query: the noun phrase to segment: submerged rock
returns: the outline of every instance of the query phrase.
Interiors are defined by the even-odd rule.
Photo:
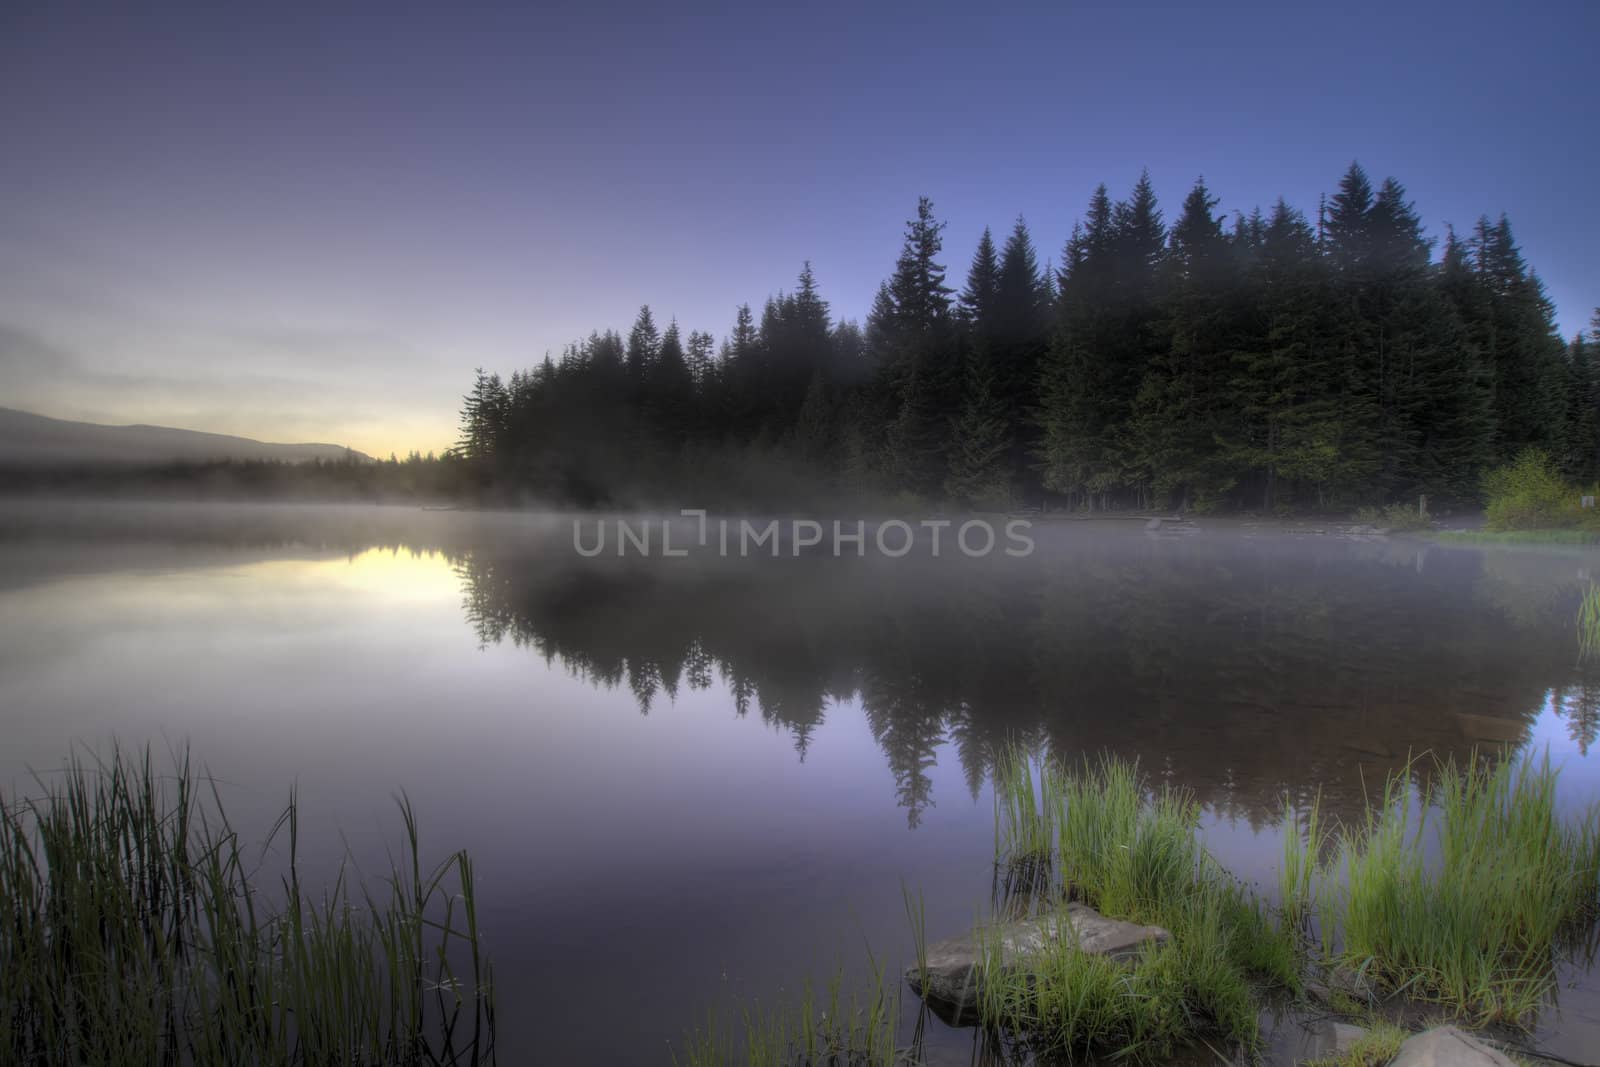
[[[1515,1063],[1503,1054],[1489,1047],[1465,1032],[1453,1026],[1443,1026],[1419,1034],[1407,1040],[1389,1067],[1515,1067]]]
[[[1171,935],[1161,927],[1140,925],[1107,918],[1089,907],[1074,902],[1062,913],[996,924],[929,946],[926,957],[926,991],[922,982],[923,973],[915,966],[907,969],[906,978],[914,991],[944,1005],[959,1015],[976,1007],[985,944],[1000,946],[1004,965],[1009,969],[1027,967],[1027,960],[1057,941],[1069,940],[1082,951],[1121,960],[1135,956],[1143,944],[1167,942]]]
[[[1370,1032],[1366,1028],[1349,1023],[1332,1020],[1325,1020],[1316,1037],[1326,1047],[1326,1054],[1337,1056],[1348,1052]]]

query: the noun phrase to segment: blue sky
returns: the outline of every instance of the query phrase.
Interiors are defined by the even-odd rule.
[[[1086,4],[1039,5],[629,6],[340,5],[166,6],[160,15],[77,5],[5,5],[0,23],[0,404],[101,421],[151,421],[281,440],[333,440],[382,454],[449,443],[458,399],[477,364],[509,373],[599,326],[625,328],[642,302],[690,327],[726,332],[736,305],[788,288],[806,258],[838,315],[859,318],[894,261],[905,216],[927,194],[948,224],[945,258],[958,284],[984,225],[1003,231],[1022,212],[1043,255],[1055,256],[1098,181],[1122,196],[1147,166],[1169,217],[1199,174],[1231,211],[1269,205],[1281,194],[1310,214],[1352,159],[1405,182],[1433,236],[1504,211],[1556,303],[1564,333],[1584,329],[1600,295],[1600,216],[1591,194],[1599,174],[1598,3]]]

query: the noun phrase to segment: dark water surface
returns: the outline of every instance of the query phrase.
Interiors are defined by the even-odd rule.
[[[1600,554],[1572,549],[1456,548],[1405,539],[1358,541],[1216,521],[1185,537],[1149,537],[1136,522],[1040,522],[1030,558],[579,559],[567,517],[375,508],[0,503],[0,790],[28,790],[28,770],[58,767],[73,745],[182,745],[222,781],[233,819],[249,839],[263,834],[292,783],[300,785],[307,851],[352,855],[374,875],[400,832],[392,795],[403,787],[421,812],[424,852],[469,848],[479,865],[481,923],[495,961],[504,1062],[669,1062],[669,1046],[707,1014],[788,996],[807,975],[862,974],[867,947],[896,972],[911,956],[901,886],[924,893],[931,937],[953,934],[987,909],[994,825],[988,775],[997,748],[1013,738],[1070,758],[1111,750],[1194,792],[1207,807],[1207,846],[1240,876],[1273,885],[1282,798],[1320,796],[1332,815],[1359,817],[1369,791],[1416,753],[1465,756],[1477,745],[1551,751],[1569,804],[1600,798],[1600,761],[1586,755],[1600,726],[1600,668],[1581,659],[1574,618]],[[1569,966],[1561,999],[1542,1019],[1540,1039],[1576,1058],[1600,1045],[1600,982]],[[970,1034],[934,1033],[943,1062],[965,1062]]]

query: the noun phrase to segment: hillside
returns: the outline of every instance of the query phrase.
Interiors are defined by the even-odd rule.
[[[319,443],[269,443],[236,436],[149,425],[116,426],[56,419],[0,406],[0,465],[16,467],[107,465],[137,465],[218,460],[271,460],[296,463],[314,460],[340,460],[350,457],[369,462],[370,457],[339,445]]]

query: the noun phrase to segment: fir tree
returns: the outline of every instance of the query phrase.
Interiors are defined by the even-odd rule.
[[[974,342],[993,350],[999,323],[999,297],[1000,267],[991,231],[985,227],[969,269],[966,287],[961,294],[958,313]]]
[[[1191,189],[1173,228],[1165,264],[1170,295],[1164,322],[1169,344],[1149,367],[1134,402],[1129,458],[1154,492],[1158,504],[1175,498],[1180,509],[1194,503],[1211,504],[1233,486],[1231,472],[1218,459],[1217,440],[1228,431],[1229,404],[1227,382],[1231,366],[1229,300],[1236,287],[1230,247],[1220,220],[1214,213],[1218,202],[1201,179]]]
[[[952,499],[970,506],[1008,507],[1010,502],[1009,476],[1010,432],[1003,403],[995,392],[993,372],[989,362],[974,349],[969,351],[964,382],[965,401],[961,414],[950,429],[953,439],[945,491]]]
[[[884,377],[882,393],[887,422],[885,463],[905,489],[928,495],[938,492],[945,472],[944,439],[955,391],[951,364],[954,351],[950,290],[945,284],[945,267],[937,260],[942,248],[942,224],[935,219],[930,199],[919,199],[916,217],[907,223],[903,248],[894,273],[875,303],[867,337],[877,349],[876,360]]]
[[[1036,497],[1043,488],[1031,459],[1039,447],[1035,418],[1041,364],[1049,346],[1051,297],[1024,219],[1018,217],[1002,251],[996,288],[995,339],[991,357],[995,394],[1000,403],[1012,441],[1007,462],[1011,481],[1025,497]]]

